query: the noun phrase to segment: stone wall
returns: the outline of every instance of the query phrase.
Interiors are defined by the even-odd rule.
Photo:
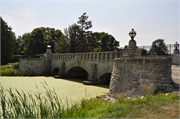
[[[45,60],[46,62],[45,58],[20,58],[19,61],[19,70],[29,72],[33,71],[36,75],[39,75],[45,72],[46,70],[46,64]]]
[[[180,54],[173,54],[173,58],[172,63],[174,65],[179,65],[180,61]]]
[[[143,95],[142,89],[139,87],[142,85],[146,85],[155,84],[153,85],[163,90],[170,90],[172,87],[171,82],[172,84],[171,70],[172,58],[170,57],[137,57],[133,58],[116,58],[114,62],[113,69],[111,77],[110,86],[110,92],[109,92],[111,96],[114,96],[118,94],[122,93],[126,96],[132,96],[139,95]]]

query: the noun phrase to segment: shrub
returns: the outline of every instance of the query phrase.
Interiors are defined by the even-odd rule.
[[[17,68],[15,69],[19,68],[19,62],[15,62],[12,66],[12,68]]]
[[[35,76],[34,72],[32,71],[29,73],[24,71],[22,72],[15,72],[12,70],[2,70],[1,72],[1,76]]]
[[[148,51],[145,49],[141,49],[141,55],[143,56],[147,56],[148,55]]]

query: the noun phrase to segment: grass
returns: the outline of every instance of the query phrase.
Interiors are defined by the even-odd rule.
[[[20,63],[16,62],[11,65],[2,65],[1,68],[1,76],[34,76],[35,75],[33,71],[31,72],[24,72],[26,71],[20,72],[15,72],[14,69],[18,69],[19,68],[19,64]]]
[[[1,86],[1,100],[2,116],[5,118],[179,118],[179,95],[175,95],[171,93],[167,95],[163,94],[164,93],[159,93],[155,95],[146,95],[145,98],[135,97],[137,98],[130,98],[126,99],[122,96],[120,96],[116,99],[114,103],[108,102],[109,101],[104,101],[100,98],[83,99],[78,103],[72,103],[70,107],[68,100],[66,105],[62,105],[61,99],[57,95],[55,89],[49,89],[48,84],[44,81],[42,84],[45,90],[44,96],[41,92],[37,91],[34,95],[30,93],[26,94],[22,91],[20,93],[18,90],[12,91],[12,89],[5,90]],[[39,88],[36,86],[37,90]]]

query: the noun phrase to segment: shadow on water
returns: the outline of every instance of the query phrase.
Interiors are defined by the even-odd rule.
[[[87,78],[82,78],[78,77],[80,78],[54,78],[58,80],[63,80],[70,81],[83,84],[83,81],[87,80]],[[88,86],[95,86],[103,88],[109,89],[109,84],[99,84],[97,85],[85,85]]]

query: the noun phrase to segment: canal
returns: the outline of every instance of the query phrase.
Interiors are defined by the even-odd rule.
[[[37,76],[33,77],[0,77],[1,81],[1,84],[4,89],[7,89],[12,88],[12,90],[16,89],[19,91],[23,90],[26,94],[27,93],[33,94],[39,91],[40,93],[41,91],[44,96],[45,94],[45,90],[42,83],[46,84],[44,82],[44,81],[48,84],[48,88],[53,90],[54,87],[55,91],[60,99],[65,103],[68,100],[69,103],[79,102],[82,98],[89,98],[104,94],[109,92],[109,86],[108,84],[100,85],[95,85],[97,86],[91,85],[83,85],[83,80],[81,79],[75,79],[71,78],[67,79],[57,79],[53,77]],[[38,90],[36,87],[37,84]]]

